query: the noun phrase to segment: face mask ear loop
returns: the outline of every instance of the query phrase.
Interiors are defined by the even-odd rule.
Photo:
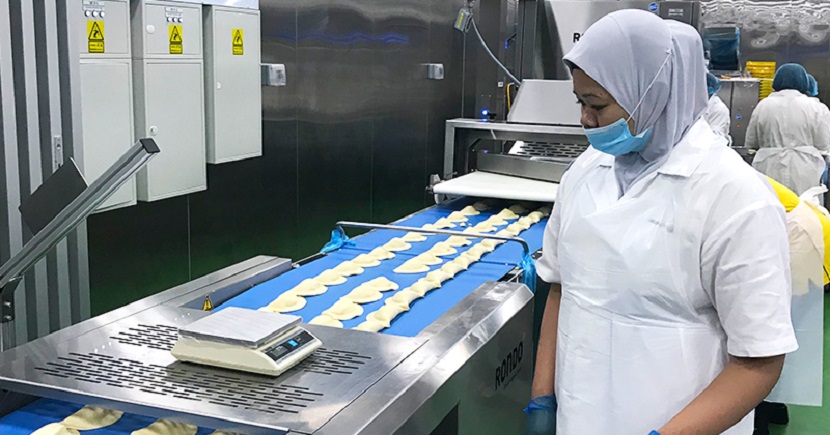
[[[644,101],[645,97],[652,88],[658,79],[660,74],[665,67],[668,63],[670,59],[672,54],[671,49],[658,71],[654,78],[647,88],[640,100],[637,104],[627,120],[626,121],[626,125],[633,117],[633,116],[637,111],[641,105]]]

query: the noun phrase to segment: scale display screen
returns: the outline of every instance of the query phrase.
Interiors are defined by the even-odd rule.
[[[281,359],[307,344],[315,340],[313,336],[304,330],[300,330],[297,334],[289,338],[266,349],[264,353],[269,356],[272,360],[277,361]]]

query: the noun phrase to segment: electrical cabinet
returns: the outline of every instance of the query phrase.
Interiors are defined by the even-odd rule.
[[[225,163],[262,155],[260,47],[260,15],[258,10],[212,6],[204,9],[204,28],[207,161],[212,164]]]
[[[197,4],[152,0],[133,1],[132,22],[132,40],[136,135],[155,139],[161,151],[138,175],[138,200],[153,201],[190,193],[206,189],[204,74],[202,36],[202,6]]]
[[[82,7],[76,10],[83,15],[83,19],[71,21],[81,27],[77,33],[81,39],[78,45],[80,49],[80,92],[82,139],[82,152],[76,156],[87,182],[91,184],[135,143],[134,131],[130,29],[130,8],[128,0],[82,0]],[[101,205],[99,211],[132,205],[136,203],[136,182],[132,178]]]

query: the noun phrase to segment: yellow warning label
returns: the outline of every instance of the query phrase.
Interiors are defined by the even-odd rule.
[[[214,307],[209,295],[206,295],[203,302],[203,311],[211,311]]]
[[[104,21],[95,20],[87,21],[88,47],[88,53],[105,53]]]
[[[232,55],[244,55],[244,33],[243,29],[232,29]]]
[[[170,54],[183,54],[183,46],[182,27],[183,26],[179,25],[172,24],[168,26],[169,34],[169,50]]]

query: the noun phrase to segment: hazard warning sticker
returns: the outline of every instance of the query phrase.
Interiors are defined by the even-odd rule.
[[[105,44],[104,21],[96,20],[87,20],[88,49],[88,53],[105,53]]]
[[[244,55],[244,33],[243,29],[232,29],[232,55]]]
[[[183,26],[179,25],[172,24],[168,26],[169,30],[169,54],[183,54],[183,46],[182,27]]]

